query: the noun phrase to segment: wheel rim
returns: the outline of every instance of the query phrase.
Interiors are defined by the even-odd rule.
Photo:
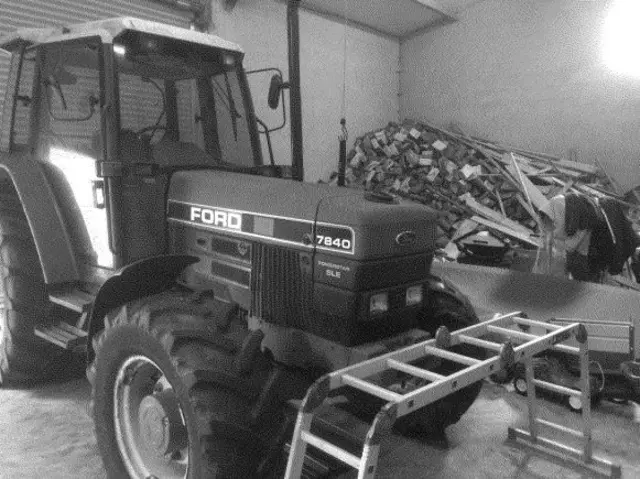
[[[131,356],[124,361],[117,372],[114,388],[114,416],[115,434],[120,454],[129,476],[136,479],[169,478],[186,478],[188,469],[188,435],[183,412],[172,386],[156,363],[144,356]]]
[[[514,386],[517,392],[523,395],[527,393],[527,383],[525,379],[523,378],[517,378],[514,382]]]

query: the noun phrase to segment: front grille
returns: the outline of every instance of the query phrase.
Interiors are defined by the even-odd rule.
[[[310,275],[305,274],[303,267],[303,261],[308,260],[303,254],[290,249],[256,243],[252,249],[252,263],[253,267],[252,284],[252,315],[263,319],[271,323],[289,327],[304,329],[312,325],[313,314],[312,310],[313,298],[312,281]]]

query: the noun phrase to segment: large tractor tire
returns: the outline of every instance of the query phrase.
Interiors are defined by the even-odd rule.
[[[221,302],[214,310],[203,311],[186,293],[168,292],[130,303],[106,316],[104,328],[94,339],[95,358],[86,371],[92,386],[92,410],[98,445],[110,478],[261,478],[261,469],[272,455],[277,437],[283,437],[284,405],[267,393],[272,365],[255,347],[260,343],[251,336],[233,308]],[[246,354],[252,350],[258,354]]]
[[[443,439],[446,428],[459,421],[475,400],[480,392],[483,383],[477,382],[423,408],[397,419],[394,427],[401,435],[426,438],[436,441]],[[434,338],[438,328],[443,325],[451,331],[476,324],[478,319],[473,312],[468,311],[463,304],[446,295],[434,293],[429,308],[425,311],[419,328],[428,331]],[[339,406],[369,422],[386,402],[360,391],[347,387],[338,390],[337,394],[347,398],[348,402]],[[374,382],[401,394],[406,394],[428,383],[411,376],[399,377],[393,375],[383,376]],[[447,376],[465,366],[430,357],[412,364]],[[482,359],[486,356],[485,352],[477,347],[465,345],[450,348],[451,351]]]
[[[428,406],[400,418],[396,422],[395,426],[398,431],[406,435],[412,435],[416,434],[438,436],[443,435],[446,427],[458,422],[464,414],[471,406],[479,394],[483,383],[479,381],[441,399]],[[422,327],[434,336],[439,326],[446,326],[451,332],[478,323],[478,318],[461,303],[446,295],[435,293],[431,301],[431,306],[425,315]],[[432,367],[433,359],[426,359],[423,363],[419,362],[414,365],[426,367],[435,372],[445,375],[451,374],[465,367],[445,360],[435,368]],[[486,357],[485,351],[477,347],[468,345],[459,345],[449,349],[457,353],[481,359]]]
[[[43,276],[35,246],[26,218],[17,195],[3,191],[0,195],[0,293],[2,297],[2,306],[0,310],[0,385],[4,382],[18,382],[37,381],[51,378],[62,373],[71,359],[71,355],[34,335],[34,326],[44,321],[55,307],[48,299]]]

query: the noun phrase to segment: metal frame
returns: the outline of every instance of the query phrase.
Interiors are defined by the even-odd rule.
[[[516,428],[508,428],[508,438],[512,440],[521,440],[534,449],[551,454],[564,460],[575,463],[601,474],[606,474],[613,478],[621,478],[621,467],[606,460],[592,455],[591,392],[589,377],[589,355],[587,331],[583,323],[572,323],[577,324],[579,329],[575,332],[579,347],[557,346],[561,351],[579,356],[580,363],[580,391],[544,381],[535,378],[532,358],[532,354],[526,353],[524,358],[527,389],[529,431]],[[580,397],[582,404],[582,430],[577,430],[539,418],[536,388],[540,388],[569,396]],[[541,436],[539,426],[547,427],[578,439],[582,441],[582,448],[578,449],[559,442]],[[562,329],[562,326],[546,322],[546,327]]]
[[[544,447],[546,451],[570,455],[583,466],[599,471],[609,468],[612,477],[620,477],[620,467],[592,455],[588,345],[586,328],[579,323],[561,326],[525,318],[514,312],[451,333],[442,326],[434,338],[345,368],[323,376],[309,389],[300,407],[295,427],[285,475],[285,479],[301,478],[307,444],[311,445],[358,470],[358,479],[369,479],[376,476],[381,437],[389,432],[395,420],[520,361],[525,361],[528,385],[536,385],[528,390],[530,432],[509,428],[509,437],[518,438]],[[367,434],[360,457],[345,450],[310,432],[314,413],[324,402],[331,391],[344,386],[351,386],[388,402],[376,416]],[[581,363],[581,390],[577,391],[535,379],[533,375],[532,357],[548,349],[555,349],[566,353],[579,354]],[[581,397],[583,402],[583,431],[575,431],[536,417],[537,409],[535,387],[540,387],[567,394]],[[366,380],[373,375],[390,370],[404,372],[429,381],[430,383],[406,394],[399,394]],[[432,355],[468,366],[458,372],[445,376],[406,363]],[[584,439],[583,447],[580,451],[540,436],[538,429],[542,424]],[[492,358],[481,360],[449,351],[445,349],[460,344],[469,344],[500,353]],[[488,333],[505,338],[507,342],[499,343],[479,338]],[[579,349],[559,344],[573,337],[580,343]],[[541,335],[524,332],[533,326],[546,331]],[[511,340],[522,344],[513,347]]]

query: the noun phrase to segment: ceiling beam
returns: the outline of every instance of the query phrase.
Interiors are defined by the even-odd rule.
[[[413,0],[426,7],[443,16],[447,21],[452,22],[456,22],[457,20],[456,16],[447,8],[441,5],[440,0]]]
[[[383,31],[354,20],[350,19],[348,21],[348,25],[368,33],[374,34],[387,39],[398,39],[398,36],[388,32]],[[325,11],[301,3],[300,8],[314,15],[342,24],[344,24],[344,17],[338,14]]]
[[[401,41],[410,35],[443,25],[447,25],[458,21],[451,8],[446,6],[449,0],[359,0],[352,3],[360,8],[355,12],[353,7],[348,12],[348,25],[369,32]],[[341,23],[345,23],[345,13],[343,9],[343,0],[300,0],[300,8],[314,14]],[[407,17],[406,12],[418,12],[422,21],[414,21],[410,16],[407,24],[402,19]],[[276,2],[287,4],[289,0],[272,0]],[[385,22],[385,10],[388,14],[389,20]],[[372,14],[377,15],[372,21],[371,17]],[[400,24],[395,23],[399,18]]]

